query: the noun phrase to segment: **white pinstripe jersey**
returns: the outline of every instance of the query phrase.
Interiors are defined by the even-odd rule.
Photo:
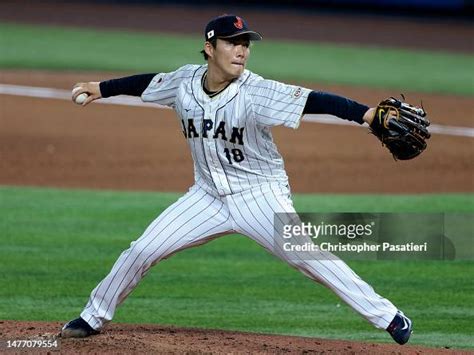
[[[195,182],[208,192],[222,196],[237,193],[259,184],[276,182],[288,185],[288,179],[282,158],[273,142],[270,130],[272,126],[282,125],[297,129],[310,90],[265,79],[247,70],[219,94],[211,98],[202,89],[202,78],[207,70],[207,65],[186,65],[173,72],[157,74],[143,93],[141,97],[144,102],[154,102],[174,108],[181,122],[183,133],[190,147],[194,164]]]

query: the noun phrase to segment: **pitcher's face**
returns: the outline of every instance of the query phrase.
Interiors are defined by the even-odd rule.
[[[250,53],[250,42],[247,36],[244,35],[233,38],[223,39],[218,38],[215,49],[212,45],[207,46],[209,58],[208,63],[210,70],[212,70],[220,73],[225,80],[232,80],[239,77],[244,72]]]

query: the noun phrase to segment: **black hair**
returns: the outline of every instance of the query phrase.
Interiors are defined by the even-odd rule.
[[[217,38],[214,38],[209,41],[209,43],[213,46],[211,47],[216,48],[217,42]],[[199,52],[203,54],[205,60],[207,61],[209,57],[205,51],[204,49]]]

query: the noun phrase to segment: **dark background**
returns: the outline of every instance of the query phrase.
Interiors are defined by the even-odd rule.
[[[194,1],[188,0],[86,0],[87,2],[100,3],[139,4],[158,4],[181,5],[192,5],[202,7],[213,5],[237,6],[240,7],[244,6],[256,8],[271,8],[272,11],[280,9],[281,10],[321,12],[351,12],[372,13],[410,16],[421,17],[429,16],[440,17],[451,17],[472,20],[473,16],[474,0],[273,0],[269,1],[245,0],[225,0],[227,1],[207,0]]]

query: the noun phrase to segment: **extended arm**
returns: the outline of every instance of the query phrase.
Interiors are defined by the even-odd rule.
[[[140,96],[150,83],[156,73],[149,74],[144,74],[136,75],[99,82],[78,83],[74,86],[72,100],[74,101],[77,96],[83,93],[87,93],[89,96],[86,101],[82,105],[84,106],[97,99],[120,95]]]
[[[370,125],[374,116],[375,108],[369,108],[369,107],[344,97],[325,92],[320,92],[312,91],[309,95],[304,109],[302,114],[330,114],[340,118],[357,122],[360,124],[366,122]]]
[[[430,134],[427,129],[430,123],[426,116],[424,109],[409,104],[396,99],[392,97],[384,100],[375,108],[370,108],[366,106],[349,99],[329,93],[312,91],[308,96],[303,114],[313,113],[314,114],[330,114],[345,119],[357,122],[360,124],[368,123],[370,132],[374,134],[389,150],[392,154],[395,160],[406,160],[411,159],[419,155],[427,147],[426,140],[430,138]]]

